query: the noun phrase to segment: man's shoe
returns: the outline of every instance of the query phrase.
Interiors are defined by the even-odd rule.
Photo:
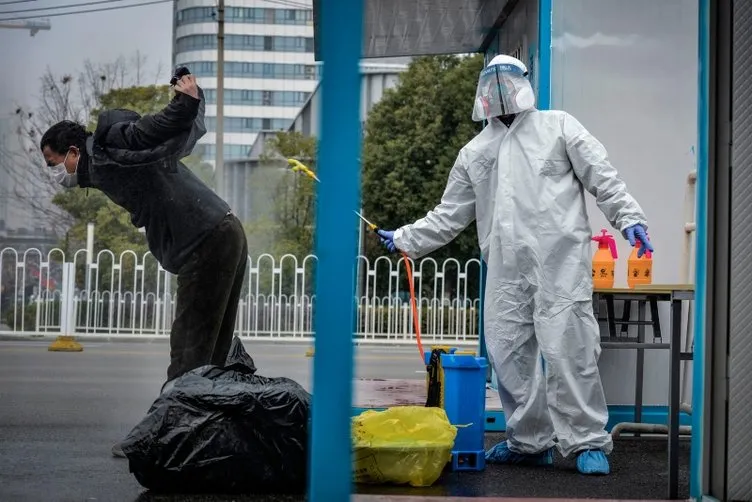
[[[599,449],[595,449],[591,450],[585,450],[578,453],[576,461],[577,469],[581,474],[590,475],[606,475],[610,473],[610,466],[605,454]]]
[[[506,441],[502,441],[487,451],[485,455],[486,462],[490,464],[511,464],[531,466],[549,466],[553,464],[553,449],[551,448],[542,452],[534,454],[522,454],[510,450]]]
[[[122,442],[118,442],[113,446],[111,451],[113,456],[117,458],[127,458],[123,451],[122,446]]]

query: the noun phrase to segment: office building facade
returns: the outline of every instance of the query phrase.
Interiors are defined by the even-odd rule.
[[[245,222],[251,222],[260,218],[268,217],[271,204],[270,195],[281,178],[282,173],[289,168],[283,159],[263,161],[261,156],[267,152],[265,142],[274,136],[274,132],[264,131],[258,135],[255,143],[246,157],[225,162],[226,191],[225,196],[240,219]],[[361,91],[362,99],[360,107],[361,123],[364,127],[370,111],[382,98],[386,90],[396,87],[399,83],[399,75],[407,69],[408,58],[395,58],[386,63],[381,60],[361,62]],[[314,90],[309,100],[301,108],[286,130],[290,132],[297,132],[307,137],[318,137],[319,133],[321,102],[321,85]]]
[[[314,62],[312,6],[310,0],[226,0],[225,13],[224,118],[224,159],[229,160],[246,158],[260,131],[286,131],[316,87],[320,76],[320,66]],[[207,105],[206,115],[208,132],[201,140],[197,152],[208,162],[213,162],[216,153],[217,25],[216,1],[211,0],[177,0],[174,5],[173,64],[187,65],[198,78],[206,93]]]

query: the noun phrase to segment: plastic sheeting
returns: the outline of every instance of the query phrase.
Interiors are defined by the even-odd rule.
[[[368,410],[353,419],[354,467],[354,479],[356,483],[379,484],[407,484],[417,487],[431,486],[441,475],[447,463],[451,461],[452,450],[458,429],[450,423],[444,410],[436,407],[400,406],[381,411]]]
[[[301,492],[305,491],[308,450],[308,424],[311,396],[302,386],[287,378],[270,378],[258,375],[252,358],[248,355],[239,339],[235,337],[225,367],[205,366],[196,369],[170,382],[153,404],[145,417],[127,436],[122,446],[130,465],[130,470],[142,486],[155,491],[178,493],[256,493],[272,491],[278,493]]]

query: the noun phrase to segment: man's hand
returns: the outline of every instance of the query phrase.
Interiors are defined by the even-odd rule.
[[[183,93],[196,99],[199,99],[199,94],[198,87],[196,83],[196,79],[194,75],[188,74],[190,75],[185,75],[178,80],[174,87],[175,91],[178,92]]]

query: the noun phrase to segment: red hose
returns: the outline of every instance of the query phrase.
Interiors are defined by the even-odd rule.
[[[421,363],[424,363],[424,350],[422,344],[420,332],[420,319],[418,313],[412,269],[409,258],[406,253],[402,252],[402,255],[404,259],[407,272],[410,294],[411,305],[413,317],[413,322],[416,336],[417,344],[420,355]]]

